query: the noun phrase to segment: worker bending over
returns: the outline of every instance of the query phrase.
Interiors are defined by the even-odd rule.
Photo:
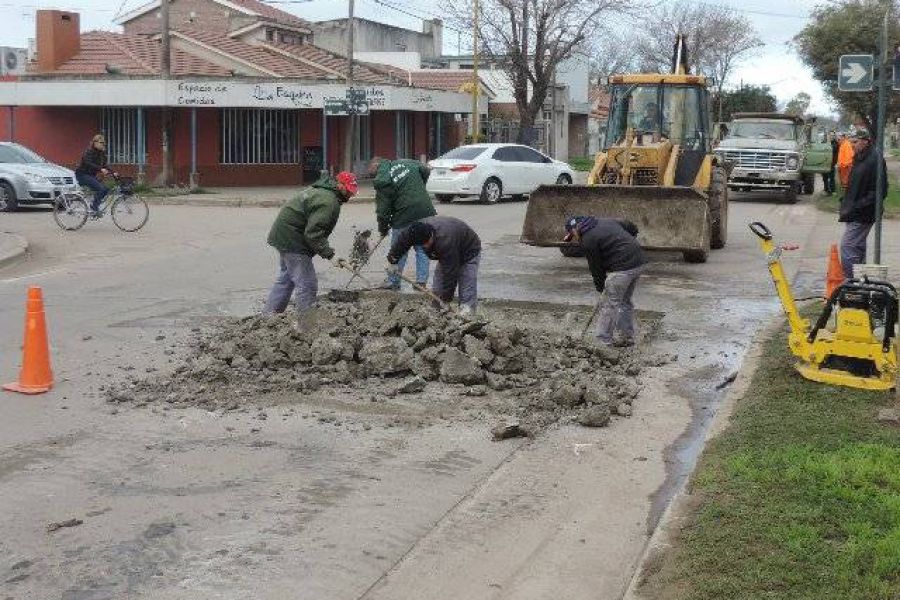
[[[446,302],[452,301],[458,287],[460,308],[463,313],[473,312],[477,306],[477,279],[481,250],[480,238],[467,224],[456,218],[445,216],[432,216],[414,222],[399,233],[389,251],[387,259],[391,266],[388,271],[394,273],[398,272],[398,263],[412,246],[421,246],[430,259],[438,261],[433,280],[432,289],[439,298]]]
[[[566,235],[562,241],[578,242],[584,250],[596,289],[601,293],[596,334],[597,343],[604,345],[629,346],[634,344],[635,329],[632,297],[645,262],[644,254],[636,238],[638,228],[629,221],[576,215],[565,223]]]

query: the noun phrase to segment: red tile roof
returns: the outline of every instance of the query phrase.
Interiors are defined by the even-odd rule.
[[[56,69],[55,74],[107,74],[107,64],[123,75],[158,75],[160,71],[161,54],[159,41],[145,36],[127,35],[101,31],[91,31],[82,35],[80,52]],[[173,75],[180,76],[198,75],[229,76],[229,71],[195,56],[173,48],[171,55],[171,70]]]
[[[256,0],[228,0],[232,3],[255,13],[263,17],[277,22],[296,27],[302,27],[307,29],[311,29],[311,23],[283,10]]]
[[[328,74],[338,73],[342,75],[347,71],[347,61],[345,57],[328,51],[311,44],[291,45],[272,42],[268,42],[267,45],[305,61],[309,61],[324,67],[323,71]],[[392,72],[388,66],[361,62],[356,62],[354,68],[354,77],[358,82],[379,84],[392,83],[406,83],[405,76],[397,77],[392,75]]]
[[[413,86],[434,89],[452,91],[460,91],[461,87],[472,81],[472,72],[464,70],[450,70],[429,69],[425,70],[409,71],[409,77]],[[493,94],[493,90],[484,81],[479,79],[483,87]]]

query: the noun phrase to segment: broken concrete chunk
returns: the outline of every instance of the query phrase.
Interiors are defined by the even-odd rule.
[[[427,382],[425,379],[419,376],[415,376],[408,379],[398,386],[395,391],[399,394],[411,394],[421,392],[426,388]]]
[[[470,357],[466,354],[455,348],[448,348],[443,357],[443,361],[440,370],[440,379],[446,383],[475,384],[482,383],[485,379],[485,374],[479,365],[478,361]]]
[[[633,413],[633,409],[631,405],[627,403],[623,402],[618,404],[616,408],[616,414],[623,417],[630,417]]]
[[[550,392],[553,402],[565,408],[573,408],[583,403],[582,391],[576,386],[568,384],[564,384],[558,386]]]
[[[491,432],[494,440],[497,441],[519,437],[526,437],[528,432],[517,423],[503,423],[492,428]]]
[[[491,352],[486,343],[469,334],[463,338],[463,345],[465,353],[479,361],[482,366],[487,366],[494,360],[494,356]]]
[[[344,352],[344,346],[338,339],[325,335],[320,335],[313,340],[310,349],[311,357],[313,364],[320,365],[327,365],[336,363],[341,357]]]
[[[609,424],[611,416],[609,407],[604,405],[594,405],[584,409],[578,417],[578,422],[582,425],[588,427],[604,427]]]
[[[358,356],[364,365],[367,375],[387,375],[407,372],[411,370],[414,357],[413,351],[400,338],[376,338],[364,340]]]

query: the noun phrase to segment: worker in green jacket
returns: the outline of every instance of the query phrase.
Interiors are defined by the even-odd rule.
[[[325,175],[309,187],[305,188],[281,209],[269,233],[268,243],[279,252],[279,274],[269,294],[263,314],[281,313],[286,309],[292,293],[296,291],[296,303],[298,311],[307,310],[315,304],[318,290],[317,278],[312,259],[316,255],[332,261],[335,266],[342,267],[347,264],[343,258],[335,258],[335,250],[328,244],[328,239],[337,223],[342,205],[358,192],[358,186],[355,176],[348,172],[341,172],[335,178]]]
[[[420,219],[436,215],[436,212],[425,186],[428,176],[428,168],[419,161],[405,159],[391,160],[375,157],[370,162],[368,171],[370,176],[374,176],[374,186],[376,194],[376,213],[379,231],[384,238],[390,230],[393,244],[404,229]],[[416,281],[419,286],[426,286],[429,274],[429,258],[422,246],[415,246],[416,260]],[[389,275],[382,287],[386,289],[400,290],[400,274],[404,269],[408,253],[405,253],[396,264],[399,274]]]

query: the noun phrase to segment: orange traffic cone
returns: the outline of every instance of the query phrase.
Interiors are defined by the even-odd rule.
[[[836,244],[832,244],[831,246],[826,278],[826,286],[825,299],[828,300],[831,296],[835,289],[843,283],[844,279],[843,271],[839,256],[838,249]]]
[[[30,286],[28,292],[26,311],[23,356],[22,364],[18,381],[3,386],[4,390],[30,394],[39,394],[47,391],[53,386],[53,379],[50,362],[48,340],[41,288],[36,286]]]

